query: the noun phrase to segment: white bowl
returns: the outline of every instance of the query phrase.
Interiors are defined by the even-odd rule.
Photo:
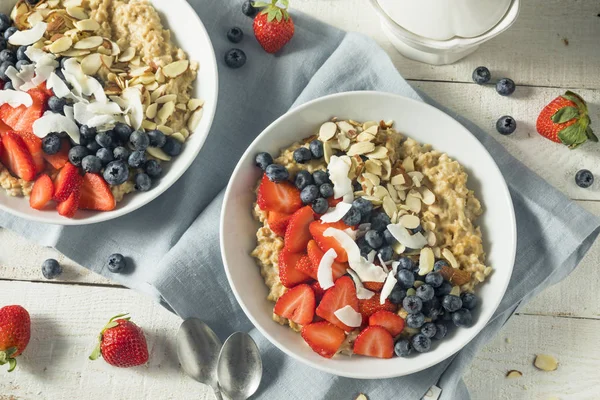
[[[191,60],[198,61],[200,66],[192,95],[205,100],[203,119],[186,142],[180,155],[173,158],[171,162],[163,163],[163,176],[149,192],[134,192],[124,198],[113,211],[105,212],[87,211],[79,210],[74,218],[70,219],[61,216],[53,209],[41,211],[30,208],[28,198],[8,196],[4,190],[0,188],[0,209],[28,220],[59,225],[85,225],[110,220],[127,214],[149,203],[168,189],[180,178],[196,158],[208,135],[216,109],[218,90],[218,76],[217,65],[212,44],[206,29],[196,13],[185,0],[150,0],[160,14],[163,25],[172,31],[172,38],[188,55]],[[0,5],[0,12],[9,13],[17,0],[1,0]]]
[[[348,92],[320,98],[298,107],[278,119],[263,131],[245,152],[234,171],[225,193],[220,226],[221,251],[228,280],[239,303],[250,320],[272,343],[287,354],[314,368],[340,376],[369,379],[403,376],[425,369],[447,358],[465,346],[486,325],[502,299],[511,276],[516,248],[516,223],[511,198],[502,175],[490,155],[478,140],[458,122],[439,110],[422,102],[391,94],[376,92]],[[273,303],[266,300],[268,292],[255,261],[249,254],[256,245],[255,233],[260,225],[253,219],[251,211],[255,200],[254,188],[261,175],[253,160],[257,152],[266,151],[275,154],[292,143],[317,131],[320,124],[334,116],[359,120],[394,120],[399,131],[421,142],[429,143],[462,163],[469,174],[469,187],[475,190],[486,211],[479,221],[484,237],[484,247],[488,256],[488,263],[495,269],[487,282],[478,287],[477,293],[481,298],[481,305],[476,309],[474,325],[467,329],[457,329],[454,334],[435,344],[434,351],[406,358],[381,359],[358,356],[349,357],[338,355],[331,359],[322,358],[310,349],[300,335],[272,320]]]

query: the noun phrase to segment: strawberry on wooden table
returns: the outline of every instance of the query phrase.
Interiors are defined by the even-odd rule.
[[[310,206],[304,206],[293,214],[290,219],[286,231],[284,240],[285,246],[290,252],[304,252],[307,248],[308,243],[311,239],[311,234],[309,230],[309,225],[314,221],[314,217],[312,209]]]
[[[586,102],[577,94],[568,90],[565,94],[557,97],[544,107],[537,119],[536,128],[539,134],[546,138],[555,142],[564,144],[573,149],[589,140],[596,142],[599,141],[592,130]]]
[[[294,34],[294,23],[287,9],[289,4],[289,0],[281,0],[282,7],[277,6],[277,0],[271,0],[271,3],[263,2],[257,2],[253,3],[254,7],[262,9],[254,19],[253,26],[254,33],[259,43],[267,53],[276,53],[286,44],[290,41]]]
[[[1,147],[3,147],[0,153],[0,162],[12,172],[16,176],[26,181],[34,181],[36,174],[36,167],[31,154],[22,138],[14,132],[10,131],[2,135]]]
[[[322,321],[307,325],[302,328],[301,335],[306,342],[312,349],[314,351],[323,357],[327,358],[331,358],[334,356],[345,339],[345,334],[343,330],[332,324],[326,321]]]
[[[29,343],[30,337],[30,317],[28,312],[22,307],[18,305],[11,305],[0,308],[0,365],[9,364],[9,372],[14,370],[17,363],[15,358],[23,352]]]
[[[340,221],[333,223],[323,223],[320,221],[315,221],[309,225],[309,231],[317,244],[323,252],[326,252],[332,248],[336,251],[337,256],[335,260],[338,262],[343,263],[348,261],[348,255],[344,249],[337,240],[332,237],[325,237],[324,233],[329,227],[341,230],[344,230],[350,227]]]
[[[300,325],[306,325],[312,322],[314,315],[316,302],[314,293],[311,287],[306,284],[302,284],[291,289],[284,293],[277,301],[273,311],[275,314],[288,319]]]
[[[274,211],[269,211],[267,219],[269,227],[274,233],[282,237],[284,237],[291,215],[291,214],[282,213]]]
[[[40,210],[44,208],[50,200],[52,200],[54,193],[54,185],[52,180],[47,174],[43,174],[38,177],[33,186],[32,191],[30,197],[30,206],[35,209]]]
[[[402,331],[404,327],[405,323],[404,319],[399,316],[393,312],[384,310],[380,310],[371,315],[369,319],[369,325],[372,326],[376,325],[384,327],[394,337],[398,336]]]
[[[329,288],[325,293],[319,305],[316,310],[316,314],[320,317],[328,321],[338,327],[349,332],[354,328],[348,326],[339,320],[335,314],[336,311],[348,305],[358,312],[359,310],[359,301],[356,295],[356,290],[353,280],[348,276],[343,276],[336,281],[333,287]]]
[[[102,330],[99,336],[99,341],[95,349],[89,357],[90,360],[96,360],[101,355],[108,364],[118,367],[126,368],[145,364],[149,358],[146,340],[142,329],[132,322],[125,314],[120,314],[110,319],[108,323]]]
[[[310,276],[302,272],[297,268],[296,268],[299,263],[306,263],[307,259],[305,254],[291,252],[284,247],[280,252],[278,258],[279,277],[281,282],[285,287],[290,288],[302,283],[305,283],[311,280]]]
[[[384,328],[380,326],[369,326],[362,331],[355,340],[353,349],[354,353],[362,355],[380,358],[392,358],[393,354],[393,348],[394,344],[392,335]]]
[[[81,209],[103,211],[112,211],[116,206],[116,202],[108,184],[106,182],[100,174],[86,173],[82,178],[81,191],[79,202],[79,208]]]
[[[257,203],[262,210],[291,214],[301,208],[303,204],[300,198],[300,192],[294,185],[287,181],[276,183],[269,180],[265,174],[262,179],[257,192]]]

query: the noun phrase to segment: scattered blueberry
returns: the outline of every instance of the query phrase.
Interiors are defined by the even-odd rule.
[[[442,275],[438,272],[431,272],[425,276],[425,282],[434,288],[437,288],[441,286],[444,280]]]
[[[100,132],[102,133],[98,133],[95,137],[96,142],[102,147],[106,148],[110,148],[113,146],[113,142],[111,137],[105,132]]]
[[[373,204],[368,200],[361,197],[359,197],[354,200],[352,204],[354,209],[355,207],[361,214],[361,216],[365,217],[369,217],[373,209]]]
[[[319,189],[320,193],[323,198],[329,198],[333,196],[334,195],[334,191],[333,186],[331,183],[325,183],[321,185],[320,185]]]
[[[491,74],[488,68],[483,66],[480,66],[475,69],[472,74],[472,78],[474,82],[480,85],[481,85],[485,84],[489,82],[491,78]]]
[[[287,169],[283,166],[278,164],[271,164],[266,168],[265,172],[268,179],[273,182],[279,182],[287,180],[289,177],[289,173]]]
[[[126,163],[122,161],[111,161],[106,167],[103,173],[103,177],[109,185],[119,185],[123,183],[128,180],[129,174],[129,170]]]
[[[80,135],[88,139],[92,139],[96,136],[97,132],[96,128],[87,126],[88,125],[82,125],[80,128]]]
[[[470,327],[472,324],[472,316],[471,311],[465,308],[462,308],[452,314],[452,320],[456,326],[461,327]]]
[[[138,191],[144,192],[150,190],[151,186],[151,180],[149,176],[145,173],[139,173],[134,176],[135,189]]]
[[[161,149],[166,153],[171,156],[177,156],[181,153],[182,149],[182,143],[177,140],[170,137],[167,137],[164,145]]]
[[[476,296],[472,293],[468,292],[464,293],[462,293],[460,297],[462,302],[462,307],[470,310],[474,309],[477,305],[478,301]]]
[[[122,146],[117,146],[113,151],[113,156],[115,160],[119,160],[127,162],[128,159],[130,155],[130,151],[126,148]]]
[[[421,327],[424,323],[425,321],[425,317],[423,313],[419,312],[414,314],[409,314],[406,318],[406,324],[409,328],[413,328],[417,329]]]
[[[146,173],[149,177],[154,179],[160,177],[162,174],[162,167],[158,161],[154,160],[149,160],[144,164],[144,169]]]
[[[17,61],[17,58],[14,52],[8,49],[3,49],[5,50],[0,51],[0,62],[8,62],[14,65]]]
[[[122,254],[116,253],[109,256],[107,266],[108,270],[113,273],[118,273],[124,270],[126,266],[126,260],[125,258]]]
[[[264,172],[269,165],[273,164],[273,159],[271,155],[269,153],[265,152],[261,152],[256,155],[255,160],[255,165],[262,169]]]
[[[16,62],[15,67],[18,71],[22,71],[23,67],[31,64],[31,62],[26,60],[20,60]]]
[[[421,333],[424,335],[429,338],[433,338],[436,334],[437,330],[435,323],[431,322],[426,322],[421,328]]]
[[[351,207],[349,211],[345,214],[342,220],[346,225],[350,226],[354,226],[359,224],[361,220],[361,215],[359,211],[354,207]]]
[[[328,208],[328,203],[326,199],[322,198],[317,198],[312,204],[311,206],[314,212],[318,214],[323,214],[327,212]]]
[[[437,260],[434,264],[434,271],[438,271],[447,266],[449,267],[449,263],[445,260]]]
[[[149,145],[153,147],[159,147],[159,148],[163,147],[166,141],[166,137],[162,131],[158,130],[152,130],[147,133],[149,140]]]
[[[43,276],[47,279],[53,279],[59,276],[62,272],[62,268],[56,259],[48,259],[43,262],[42,267],[42,272]]]
[[[312,175],[307,171],[306,170],[302,170],[297,173],[297,174],[294,180],[295,186],[300,190],[304,189],[306,186],[311,185],[314,183]]]
[[[437,340],[441,340],[442,339],[446,336],[447,332],[447,328],[445,324],[439,323],[437,323],[435,324],[436,328],[436,332],[433,338]]]
[[[104,148],[101,148],[97,150],[96,155],[103,165],[106,165],[115,159],[112,152],[108,149]]]
[[[450,282],[444,281],[439,287],[435,289],[435,295],[438,296],[444,296],[449,295],[452,289],[452,285],[449,283]]]
[[[365,238],[367,242],[373,249],[377,249],[381,247],[383,243],[383,235],[379,232],[376,230],[370,229],[372,230],[367,231],[365,235]]]
[[[59,98],[55,96],[51,96],[48,100],[48,106],[50,110],[56,113],[62,114],[64,113],[63,109],[66,104],[66,99],[62,98]]]
[[[410,296],[406,296],[403,301],[402,304],[404,309],[410,314],[414,314],[419,313],[422,309],[423,304],[421,299],[416,296],[412,295]]]
[[[87,144],[86,147],[91,153],[96,153],[100,148],[101,150],[101,146],[94,140]]]
[[[310,204],[314,202],[319,196],[319,190],[316,185],[308,185],[301,191],[300,196],[301,199],[304,204]]]
[[[413,260],[408,257],[400,257],[398,261],[399,263],[398,268],[399,270],[403,269],[406,270],[411,271],[415,268],[415,264]]]
[[[499,133],[503,135],[507,135],[511,134],[516,130],[517,124],[514,118],[510,116],[501,116],[496,123],[496,128]]]
[[[310,150],[313,158],[315,159],[319,159],[323,157],[324,156],[324,152],[323,143],[319,140],[314,139],[316,140],[311,141],[309,145]]]
[[[313,172],[313,178],[314,182],[317,186],[321,186],[323,184],[328,183],[330,182],[329,178],[329,174],[325,171],[321,170],[316,170],[318,171]]]
[[[379,249],[378,253],[383,261],[387,263],[387,262],[392,260],[393,254],[393,249],[389,246],[384,246]]]
[[[462,302],[460,298],[460,297],[453,295],[445,295],[442,301],[443,308],[450,312],[454,312],[458,310],[462,307]]]
[[[581,169],[576,173],[575,177],[575,181],[578,186],[582,188],[588,188],[593,184],[594,180],[594,176],[591,171],[590,171],[586,169]]]
[[[508,96],[515,92],[516,87],[514,81],[508,78],[501,78],[496,84],[496,90],[499,94],[503,96]]]
[[[399,357],[404,357],[409,356],[412,350],[411,345],[409,341],[405,339],[401,339],[396,342],[394,346],[394,353]]]
[[[13,65],[9,62],[2,62],[0,65],[0,79],[4,81],[9,81],[10,79],[6,74],[6,70]]]
[[[303,164],[311,160],[312,156],[310,150],[304,147],[300,147],[293,152],[293,157],[295,162]]]
[[[51,133],[42,139],[42,150],[47,154],[52,155],[58,153],[60,149],[61,145],[61,140],[55,133]]]
[[[5,31],[11,26],[11,22],[9,16],[3,13],[0,13],[0,32],[4,32]]]
[[[83,146],[78,145],[73,147],[69,150],[68,155],[69,160],[72,164],[76,166],[80,166],[84,157],[88,155],[89,152],[88,152],[87,148]]]
[[[133,168],[140,168],[145,164],[146,160],[146,158],[145,151],[141,151],[137,150],[131,153],[128,159],[128,164]]]
[[[15,90],[13,84],[11,83],[13,82],[9,80],[4,83],[4,88],[2,89],[7,90]]]
[[[27,55],[26,52],[28,48],[28,46],[21,46],[17,48],[16,54],[17,60],[22,61],[31,61]]]
[[[412,346],[417,352],[422,353],[426,352],[430,350],[431,343],[431,339],[424,335],[420,333],[412,337]]]
[[[4,34],[4,38],[7,40],[15,33],[19,30],[15,27],[12,27],[12,26],[5,30]]]
[[[242,49],[233,48],[226,52],[224,59],[227,66],[234,69],[242,67],[246,62],[246,55]]]
[[[130,135],[132,134],[133,130],[130,126],[124,123],[118,122],[113,129],[114,132],[118,135],[120,140],[125,143],[129,141]]]
[[[424,301],[428,301],[434,298],[434,289],[431,285],[427,284],[423,284],[416,289],[416,295],[422,299]]]
[[[243,38],[243,31],[238,27],[232,27],[227,33],[227,37],[230,42],[235,43],[239,43]]]
[[[406,296],[406,291],[398,285],[395,285],[393,289],[388,298],[392,304],[401,304],[404,299]]]
[[[150,142],[149,136],[145,132],[137,130],[132,133],[130,137],[130,142],[134,147],[137,150],[144,150],[149,146]]]
[[[390,218],[386,214],[382,212],[378,212],[371,217],[371,229],[378,231],[383,232],[391,222]]]
[[[92,155],[88,155],[83,158],[81,164],[82,167],[85,172],[94,173],[99,173],[101,170],[103,165],[101,160],[96,156]]]
[[[247,16],[252,17],[256,14],[257,10],[252,4],[252,1],[244,1],[242,5],[242,12]]]

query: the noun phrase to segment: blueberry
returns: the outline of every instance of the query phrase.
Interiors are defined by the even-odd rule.
[[[400,257],[398,261],[399,262],[398,269],[404,269],[410,271],[411,271],[415,268],[415,264],[413,260],[408,257]]]
[[[312,156],[310,150],[304,147],[300,147],[293,152],[293,157],[295,162],[303,164],[311,160]]]
[[[423,227],[420,225],[417,226],[417,227],[413,229],[409,229],[410,233],[414,235],[415,234],[421,232],[419,233],[423,233],[424,231]]]
[[[48,259],[43,262],[42,267],[42,272],[43,276],[47,279],[53,279],[59,276],[62,272],[62,268],[56,259]]]
[[[311,206],[314,212],[318,214],[323,214],[327,212],[328,208],[328,201],[323,198],[317,198],[312,204]]]
[[[382,260],[385,262],[391,261],[393,256],[393,249],[389,246],[384,246],[380,248],[378,253]]]
[[[397,279],[399,284],[403,287],[407,289],[413,287],[415,280],[413,272],[409,270],[405,269],[398,269],[397,274]]]
[[[162,174],[162,167],[158,161],[154,160],[149,160],[144,164],[144,169],[146,173],[149,177],[154,179],[160,177]]]
[[[360,212],[363,217],[368,217],[371,213],[373,209],[373,204],[368,200],[361,197],[359,197],[354,200],[352,204],[354,208],[355,208]]]
[[[236,69],[242,67],[246,62],[246,55],[244,51],[240,49],[234,48],[229,50],[225,54],[224,59],[227,66],[231,68]]]
[[[388,298],[392,304],[401,304],[404,299],[406,296],[406,291],[398,285],[395,285],[393,289]]]
[[[365,235],[365,238],[367,242],[373,249],[377,249],[381,247],[383,243],[383,235],[379,232],[375,230],[371,229],[372,230],[367,231]]]
[[[323,157],[324,156],[324,152],[323,143],[319,140],[314,139],[316,140],[311,141],[309,145],[310,150],[314,159],[319,159]]]
[[[488,68],[483,66],[480,66],[475,69],[472,74],[472,78],[474,82],[480,85],[482,85],[490,81],[491,77],[491,74]]]
[[[433,338],[436,334],[437,330],[435,323],[431,322],[426,322],[421,328],[421,333],[424,335],[429,338]]]
[[[42,139],[42,150],[47,154],[52,155],[58,153],[60,149],[61,145],[61,140],[55,133],[51,133]]]
[[[101,160],[96,156],[92,155],[87,155],[89,156],[84,157],[81,163],[82,167],[85,172],[94,173],[98,173],[101,171],[103,164]]]
[[[166,141],[166,137],[162,131],[158,130],[152,130],[147,133],[149,140],[149,145],[153,147],[159,147],[159,148],[163,147]]]
[[[399,357],[405,357],[411,354],[412,348],[410,343],[409,340],[403,339],[401,339],[396,342],[394,346],[394,353]]]
[[[69,160],[72,164],[76,166],[80,166],[82,162],[82,159],[89,154],[88,150],[85,146],[76,145],[69,150],[68,155]]]
[[[71,85],[67,82],[65,77],[64,74],[60,68],[56,68],[54,72],[67,86],[69,86]]]
[[[26,61],[30,62],[31,61],[27,55],[26,53],[28,46],[21,46],[17,49],[16,54],[16,56],[17,60],[22,61]]]
[[[378,231],[383,232],[391,222],[390,218],[386,214],[382,212],[378,212],[371,217],[371,229]]]
[[[423,313],[419,312],[417,313],[408,315],[405,320],[406,324],[409,328],[413,328],[417,329],[421,327],[423,325],[425,321],[425,317]]]
[[[273,182],[279,182],[287,180],[289,177],[289,173],[287,169],[283,166],[278,164],[271,164],[266,168],[265,172],[268,179]]]
[[[3,90],[15,90],[11,80],[4,82],[4,86]]]
[[[594,180],[594,175],[589,170],[585,169],[581,169],[576,173],[575,177],[575,181],[578,186],[582,188],[588,188],[593,184]]]
[[[462,308],[452,314],[452,320],[454,324],[458,327],[470,327],[472,324],[472,316],[471,311],[465,308]]]
[[[96,157],[101,161],[102,165],[106,165],[115,159],[112,152],[108,149],[104,148],[99,148],[96,153]]]
[[[448,282],[444,281],[439,287],[435,289],[435,295],[439,297],[449,295],[452,289],[452,285]]]
[[[0,35],[0,51],[6,49],[8,45],[7,41],[5,40],[1,34]]]
[[[118,273],[124,270],[126,266],[126,261],[125,257],[121,254],[117,253],[110,255],[108,259],[107,266],[108,270],[113,273]]]
[[[514,81],[508,78],[501,78],[496,84],[496,90],[500,95],[504,96],[508,96],[512,94],[515,90],[516,88]]]
[[[462,302],[462,307],[471,310],[476,307],[476,306],[478,302],[477,298],[473,293],[467,292],[466,293],[462,293],[460,297]]]
[[[306,170],[302,170],[297,173],[297,174],[294,181],[296,187],[300,190],[304,189],[306,186],[314,184],[312,175],[307,171]]]
[[[319,196],[319,191],[316,185],[308,185],[301,191],[300,196],[301,199],[304,204],[310,204],[314,202]]]
[[[247,16],[252,17],[256,14],[257,10],[252,4],[252,1],[244,1],[242,5],[242,12]]]
[[[416,351],[420,353],[428,352],[430,350],[431,344],[431,339],[424,335],[420,333],[412,337],[412,346],[415,350]]]
[[[510,116],[501,116],[496,123],[496,128],[499,133],[503,135],[507,135],[511,134],[516,130],[517,124],[514,118]]]
[[[22,71],[23,67],[31,64],[31,62],[26,60],[20,60],[16,62],[15,67],[18,71]]]
[[[125,182],[129,177],[129,170],[126,163],[122,161],[111,161],[106,167],[103,173],[103,177],[109,185],[119,185]]]
[[[441,321],[446,322],[451,322],[452,320],[452,313],[446,311],[442,311],[442,312],[440,315],[440,317]]]
[[[439,323],[437,323],[435,324],[436,328],[436,332],[433,338],[437,340],[441,340],[442,339],[446,336],[447,332],[447,327],[445,324]]]
[[[122,146],[117,146],[113,151],[113,156],[115,160],[119,160],[127,162],[128,159],[130,155],[130,151],[126,148]]]
[[[3,49],[5,50],[0,51],[0,62],[9,62],[14,65],[17,61],[17,57],[15,53],[12,51],[8,49]]]
[[[118,122],[113,129],[113,130],[118,136],[121,141],[125,143],[129,141],[130,135],[132,134],[133,130],[130,126],[124,123]]]
[[[101,150],[101,146],[94,140],[87,144],[86,147],[91,153],[96,153],[100,148]]]
[[[320,193],[323,198],[329,198],[333,196],[334,194],[334,192],[333,185],[329,183],[325,183],[325,184],[320,185],[319,189]]]
[[[434,289],[431,285],[427,284],[423,284],[416,289],[416,295],[422,299],[424,301],[428,301],[434,298]]]
[[[0,13],[0,32],[4,32],[5,31],[11,26],[11,22],[9,16],[3,13]]]
[[[161,149],[166,153],[171,156],[177,156],[181,153],[182,149],[182,143],[177,140],[170,137],[167,137],[164,145]]]
[[[91,140],[88,139],[84,137],[80,136],[79,141],[79,145],[84,146],[84,147],[88,145],[86,144],[89,144]],[[78,143],[75,143],[69,136],[69,139],[73,145],[76,145]]]
[[[421,299],[419,297],[412,295],[405,297],[402,303],[404,309],[410,314],[414,314],[419,313],[422,309],[423,304]]]
[[[447,261],[443,260],[437,260],[434,264],[434,271],[438,271],[445,267],[449,267],[449,263]]]
[[[256,155],[255,160],[255,165],[262,169],[264,172],[269,165],[273,164],[273,159],[271,155],[269,153],[265,152],[261,152]]]
[[[349,211],[345,214],[342,220],[346,225],[350,226],[354,226],[359,224],[361,220],[361,215],[359,211],[354,207],[351,207]]]
[[[0,79],[4,81],[8,81],[11,79],[6,75],[6,71],[9,67],[14,66],[9,62],[2,62],[0,65]]]
[[[453,295],[445,295],[442,301],[443,308],[450,312],[454,312],[458,310],[462,307],[462,302],[460,298],[460,297]]]
[[[63,114],[64,114],[64,106],[67,105],[66,101],[67,100],[63,98],[59,98],[55,96],[51,96],[48,100],[48,106],[50,110],[56,113]]]
[[[98,133],[95,137],[96,142],[102,147],[105,148],[111,148],[113,145],[113,141],[111,137],[105,132],[100,132],[102,133]]]
[[[386,243],[390,245],[393,245],[398,242],[387,228],[383,233],[384,239]]]
[[[130,137],[130,142],[134,147],[137,150],[144,150],[149,146],[150,142],[149,136],[145,132],[141,131],[138,130],[133,132]]]
[[[373,250],[368,244],[363,236],[357,239],[356,242],[362,256],[366,258],[369,253]]]
[[[243,31],[238,27],[232,27],[227,33],[227,37],[230,42],[235,43],[239,43],[243,38]]]
[[[26,0],[30,5],[34,5],[38,4],[41,0]]]
[[[329,175],[326,171],[320,170],[316,170],[318,171],[313,172],[313,178],[315,185],[320,186],[331,181],[329,179]]]
[[[4,38],[7,40],[15,33],[19,30],[15,27],[12,27],[12,26],[5,30],[4,34]]]
[[[442,275],[438,272],[431,272],[425,276],[425,282],[429,285],[434,288],[437,288],[441,286],[444,280]]]
[[[128,164],[133,168],[140,168],[145,164],[146,160],[146,158],[145,151],[141,151],[137,150],[131,153],[128,159]]]
[[[423,309],[422,311],[426,317],[433,319],[437,318],[442,312],[441,307],[442,307],[440,301],[437,297],[433,297],[431,300],[423,302]]]
[[[80,128],[80,134],[84,137],[88,139],[92,139],[96,136],[97,132],[96,128],[87,126],[88,125],[82,125]]]
[[[149,176],[145,173],[139,173],[134,176],[135,189],[138,191],[144,192],[150,190],[151,186],[151,180]]]

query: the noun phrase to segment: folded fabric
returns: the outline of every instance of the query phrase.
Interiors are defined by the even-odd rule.
[[[598,220],[561,194],[507,153],[504,148],[478,127],[458,116],[453,115],[477,136],[496,160],[508,184],[515,205],[518,233],[518,250],[513,276],[505,297],[491,322],[474,340],[452,358],[419,373],[395,379],[363,381],[337,377],[314,370],[290,358],[273,346],[254,328],[238,305],[230,289],[223,269],[219,248],[219,217],[223,190],[238,159],[251,141],[271,122],[292,107],[326,94],[354,90],[375,90],[391,92],[433,103],[415,92],[398,73],[386,54],[369,38],[341,31],[300,13],[292,13],[297,27],[295,36],[285,49],[275,56],[266,54],[251,36],[251,19],[240,13],[240,2],[233,0],[190,0],[207,27],[216,50],[220,77],[218,110],[209,138],[192,166],[172,188],[148,205],[128,215],[115,220],[90,226],[68,227],[41,225],[0,212],[0,226],[13,230],[41,244],[54,247],[77,262],[124,285],[153,296],[183,318],[196,316],[208,323],[222,339],[234,331],[249,331],[262,351],[264,370],[263,380],[255,399],[353,399],[361,392],[373,399],[420,399],[433,384],[442,387],[442,399],[467,399],[468,393],[461,377],[478,349],[494,336],[519,305],[549,285],[557,282],[574,269],[598,234]],[[237,45],[247,53],[248,61],[244,67],[232,71],[223,64],[223,53],[233,46],[227,40],[225,33],[231,26],[240,26],[247,34],[243,42]],[[108,254],[119,252],[131,257],[134,265],[125,274],[113,275],[104,266]]]

